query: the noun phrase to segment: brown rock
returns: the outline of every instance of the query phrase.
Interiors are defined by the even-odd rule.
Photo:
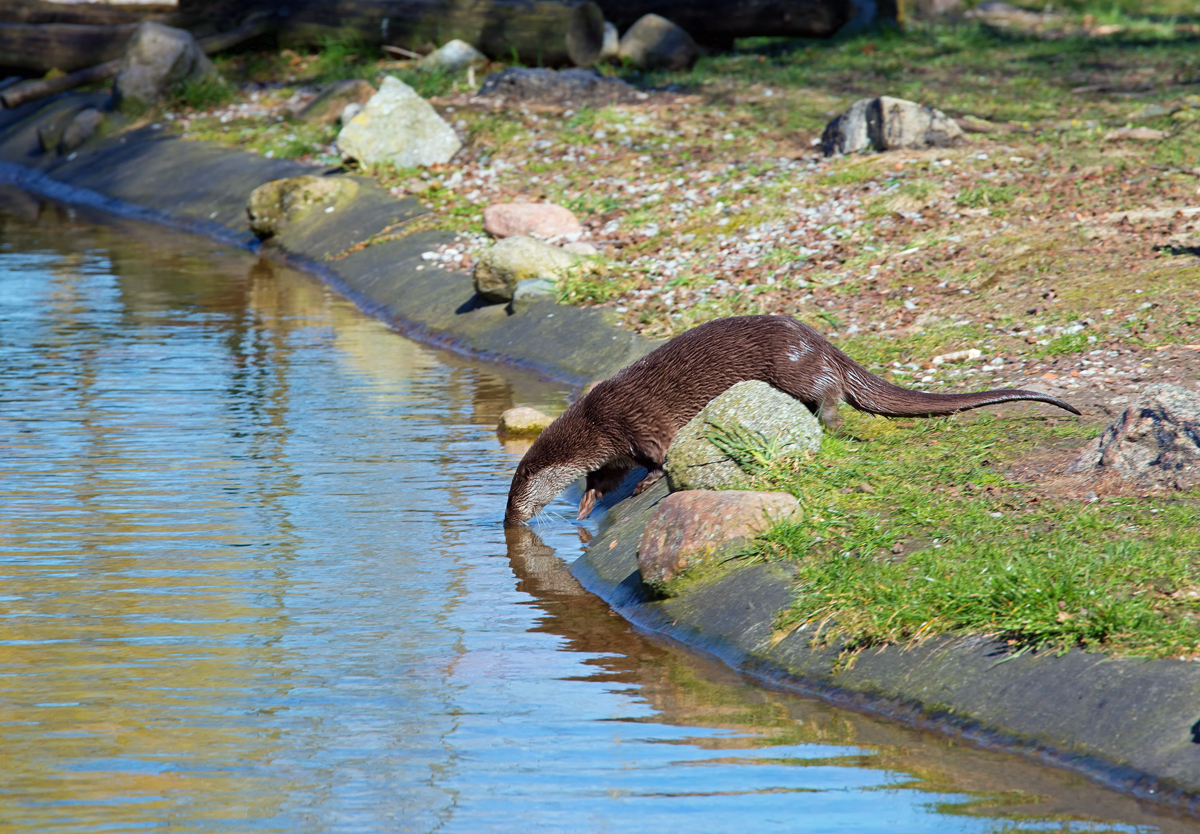
[[[552,237],[580,233],[582,229],[578,219],[566,208],[552,203],[502,203],[488,206],[483,213],[485,231],[494,237],[501,238],[519,235],[535,235],[541,237]]]
[[[324,90],[298,113],[296,118],[302,122],[325,124],[333,124],[338,120],[345,107],[349,104],[365,104],[377,91],[370,83],[362,79],[348,79],[334,83]]]
[[[701,565],[738,540],[752,537],[766,530],[773,521],[789,516],[798,506],[798,500],[791,494],[776,492],[692,490],[673,493],[664,498],[644,530],[638,549],[638,562],[643,581],[653,587],[661,586],[683,570]]]
[[[498,428],[499,433],[507,435],[537,435],[549,426],[554,419],[532,407],[516,407],[508,409],[502,413]]]

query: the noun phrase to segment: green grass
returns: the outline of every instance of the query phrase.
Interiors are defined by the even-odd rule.
[[[1001,418],[988,417],[891,422],[851,413],[846,432],[859,441],[826,437],[819,457],[784,462],[761,476],[764,485],[788,490],[801,499],[803,518],[776,528],[762,542],[758,555],[790,562],[797,570],[796,603],[779,623],[785,629],[802,623],[821,624],[826,634],[842,636],[851,648],[918,639],[933,634],[987,634],[1009,641],[1015,649],[1036,648],[1063,651],[1075,646],[1156,657],[1190,656],[1200,651],[1200,584],[1196,579],[1200,556],[1193,529],[1197,496],[1149,499],[1113,499],[1091,504],[1056,499],[1005,477],[1001,463],[1047,442],[1081,448],[1086,433],[1075,421],[1039,417]]]
[[[218,74],[209,74],[196,79],[190,79],[175,86],[171,92],[169,106],[176,108],[182,107],[199,110],[224,105],[231,101],[236,95],[236,89]]]
[[[971,208],[980,208],[991,207],[1011,203],[1015,196],[1014,189],[1008,186],[1000,186],[987,184],[980,185],[966,188],[959,192],[955,201],[961,206]]]

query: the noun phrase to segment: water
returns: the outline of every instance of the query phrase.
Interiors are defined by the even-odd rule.
[[[748,685],[724,667],[637,633],[576,585],[563,566],[581,549],[578,528],[564,521],[506,537],[500,523],[507,481],[522,449],[502,446],[493,430],[500,411],[516,403],[561,408],[569,391],[537,379],[434,352],[397,336],[310,280],[241,251],[134,223],[87,216],[9,190],[0,200],[0,825],[14,831],[527,832],[531,831],[852,832],[1124,831],[1193,830],[1073,777]]]

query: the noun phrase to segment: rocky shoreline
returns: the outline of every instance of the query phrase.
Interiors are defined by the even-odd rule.
[[[635,555],[645,524],[666,490],[662,484],[611,509],[600,533],[572,570],[584,585],[632,621],[714,655],[765,683],[950,734],[972,743],[1019,752],[1079,772],[1103,784],[1190,815],[1200,814],[1200,666],[1173,660],[1116,660],[1085,652],[1009,654],[988,641],[946,638],[858,653],[852,664],[843,662],[839,644],[814,648],[805,629],[776,634],[775,615],[791,601],[790,573],[774,563],[744,566],[689,585],[679,597],[654,600],[641,582]],[[509,305],[481,303],[470,275],[460,270],[419,270],[423,253],[452,242],[451,232],[423,231],[376,242],[375,238],[426,213],[416,199],[397,200],[365,181],[352,179],[351,191],[283,228],[261,252],[309,270],[400,331],[427,343],[579,383],[606,376],[651,349],[655,343],[613,326],[605,313],[536,300],[514,312]],[[256,187],[281,178],[332,173],[299,164],[166,137],[153,124],[94,142],[64,157],[41,153],[38,126],[97,104],[85,93],[0,111],[0,182],[106,211],[156,221],[250,247],[259,246],[246,220],[246,201]]]

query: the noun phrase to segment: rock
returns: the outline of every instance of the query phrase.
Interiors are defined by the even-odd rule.
[[[1182,490],[1200,486],[1200,393],[1179,385],[1160,384],[1149,386],[1095,442],[1089,445],[1067,469],[1069,473],[1113,473],[1142,487],[1164,486]]]
[[[215,69],[192,34],[186,31],[147,21],[140,24],[128,43],[113,85],[113,99],[115,107],[128,112],[137,112],[155,103],[173,88],[187,82],[210,76],[218,77]]]
[[[564,207],[550,203],[500,203],[487,206],[483,213],[484,231],[496,238],[504,238],[516,235],[534,235],[542,237],[554,237],[581,233],[582,227],[574,214]]]
[[[763,382],[749,381],[737,384],[712,401],[677,434],[666,455],[665,471],[672,492],[700,489],[744,489],[751,484],[751,475],[713,444],[708,436],[714,432],[749,432],[754,445],[776,457],[818,451],[822,431],[819,421],[803,404]]]
[[[532,407],[515,407],[505,410],[502,414],[498,426],[498,430],[501,434],[510,435],[535,435],[540,433],[553,422],[553,418]]]
[[[347,79],[331,84],[297,114],[296,118],[303,122],[321,124],[334,124],[350,105],[364,105],[376,93],[376,89],[364,79]]]
[[[933,356],[930,363],[935,366],[939,366],[949,362],[967,362],[974,361],[982,357],[982,350],[975,348],[963,350]]]
[[[596,246],[588,242],[580,241],[572,241],[562,245],[562,249],[570,253],[586,257],[598,257],[600,253]]]
[[[1150,103],[1140,108],[1129,116],[1129,121],[1144,121],[1173,115],[1183,109],[1182,106],[1177,105],[1173,106],[1169,106],[1156,103]]]
[[[84,108],[75,115],[65,129],[58,144],[59,153],[67,154],[87,142],[96,132],[104,119],[104,115],[98,110],[94,108]]]
[[[554,282],[538,278],[521,280],[516,284],[510,304],[511,311],[515,314],[519,314],[534,304],[546,301],[556,301],[557,297]]]
[[[619,45],[620,40],[617,27],[612,22],[606,21],[604,25],[603,41],[600,58],[602,60],[608,60],[618,58],[620,46]]]
[[[343,128],[336,139],[337,147],[344,158],[356,160],[366,167],[386,162],[398,168],[408,168],[448,162],[463,146],[452,127],[439,116],[432,106],[410,87],[392,76],[386,76],[379,90]]]
[[[886,97],[858,100],[849,109],[828,124],[821,139],[822,151],[826,156],[864,152],[872,149],[878,151],[950,146],[962,141],[963,130],[942,112],[914,102]]]
[[[418,62],[417,67],[421,71],[431,72],[438,71],[448,73],[453,73],[470,66],[480,67],[487,62],[486,56],[472,45],[455,38],[427,55]]]
[[[348,124],[362,109],[364,105],[352,102],[344,106],[338,119],[338,122],[343,125]]]
[[[497,97],[527,102],[592,104],[597,105],[627,103],[648,97],[645,93],[640,94],[630,85],[618,79],[608,78],[591,69],[566,69],[557,71],[548,69],[512,68],[491,74],[485,78],[478,95],[484,97]]]
[[[1104,140],[1109,141],[1131,140],[1136,141],[1160,141],[1166,138],[1167,134],[1163,131],[1144,127],[1128,127],[1114,130],[1105,135]]]
[[[474,280],[476,290],[487,300],[497,302],[510,301],[518,284],[529,279],[542,279],[553,284],[571,272],[569,271],[585,266],[581,259],[557,247],[546,244],[527,236],[518,235],[500,240],[481,255],[475,267]]]
[[[301,176],[268,182],[255,189],[248,198],[247,209],[251,229],[261,240],[278,234],[289,224],[306,215],[319,206],[326,208],[349,202],[357,194],[358,184],[353,180],[342,177]]]
[[[659,590],[684,570],[701,566],[725,555],[742,543],[765,531],[773,523],[790,517],[800,505],[795,496],[780,492],[690,490],[672,493],[663,499],[645,527],[639,543],[637,558],[643,582]]]
[[[671,21],[656,14],[647,14],[637,20],[620,39],[618,57],[640,68],[678,70],[690,67],[699,56],[699,50],[694,40],[686,31]]]
[[[964,131],[970,133],[990,133],[1000,129],[1001,125],[995,123],[972,115],[967,115],[953,121]]]

